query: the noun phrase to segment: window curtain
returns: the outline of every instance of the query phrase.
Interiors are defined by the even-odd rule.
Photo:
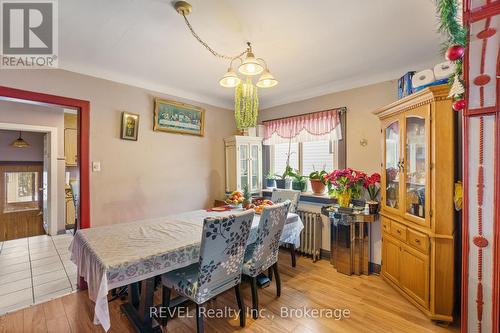
[[[340,113],[346,110],[344,108],[340,108],[330,110],[312,113],[303,115],[277,119],[263,122],[265,129],[263,145],[270,145],[292,142],[321,141],[331,140],[330,141],[342,140],[342,135],[340,117]]]

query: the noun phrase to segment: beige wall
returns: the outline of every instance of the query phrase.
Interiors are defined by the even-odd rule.
[[[216,198],[221,198],[224,192],[224,155],[223,138],[234,133],[235,127],[232,112],[227,110],[101,79],[60,70],[2,71],[0,78],[0,85],[86,100],[90,101],[91,114],[90,131],[90,160],[101,162],[101,172],[91,172],[90,182],[91,194],[91,224],[95,226],[117,223],[159,216],[206,207]],[[160,97],[198,105],[206,109],[206,124],[204,137],[173,134],[153,131],[153,97]],[[139,141],[127,141],[119,139],[121,112],[126,111],[140,114]]]
[[[370,173],[380,171],[381,150],[380,137],[380,128],[378,118],[370,113],[381,106],[391,103],[397,99],[397,81],[387,81],[367,86],[358,88],[334,93],[301,101],[269,108],[261,111],[259,119],[262,121],[271,119],[329,109],[339,107],[347,107],[347,131],[343,131],[347,139],[347,166],[352,168],[357,169]],[[362,147],[359,142],[364,138],[368,140],[368,145]]]
[[[360,170],[367,173],[380,172],[380,166],[382,155],[381,149],[380,126],[378,118],[370,113],[377,108],[397,100],[397,81],[387,81],[367,86],[334,93],[301,101],[269,108],[261,111],[259,117],[260,121],[341,107],[347,107],[347,125],[343,132],[347,146],[347,167]],[[371,262],[381,264],[381,240],[380,223],[376,222],[372,227]],[[322,249],[330,250],[329,225],[327,219],[324,220]],[[319,211],[319,207],[312,205],[301,205],[306,209]],[[368,144],[364,147],[359,144],[361,139],[366,139]]]

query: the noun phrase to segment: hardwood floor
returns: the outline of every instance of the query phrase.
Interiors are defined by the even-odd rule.
[[[308,259],[299,257],[296,268],[290,268],[290,258],[288,253],[281,253],[280,258],[280,270],[282,282],[282,295],[277,299],[274,280],[269,288],[259,290],[259,302],[265,316],[256,320],[247,315],[246,327],[241,329],[237,318],[205,319],[205,332],[281,332],[308,333],[331,332],[378,332],[382,333],[397,332],[439,332],[460,332],[456,324],[446,328],[437,325],[429,320],[418,310],[394,290],[378,276],[347,276],[337,273],[327,261],[323,260],[313,263]],[[92,325],[94,303],[88,299],[86,290],[76,293],[0,317],[0,332],[12,333],[23,332],[53,332],[62,333],[104,332],[101,326]],[[350,317],[339,320],[330,319],[280,318],[281,307],[292,308],[304,308],[350,309]],[[122,333],[134,331],[120,308],[121,299],[110,303],[111,327],[110,332]],[[196,332],[196,319],[192,318],[175,318],[169,321],[168,326],[163,332]],[[237,309],[234,293],[232,289],[207,304],[207,308],[217,309],[226,306]],[[247,307],[251,304],[250,287],[248,283],[243,283],[242,292]],[[190,306],[191,313],[194,317],[194,306]],[[161,300],[157,299],[156,304]]]

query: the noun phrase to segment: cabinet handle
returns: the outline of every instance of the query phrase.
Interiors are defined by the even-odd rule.
[[[401,234],[401,230],[398,229],[396,230],[398,234]]]
[[[418,239],[415,239],[415,242],[420,245],[421,243],[422,242]]]

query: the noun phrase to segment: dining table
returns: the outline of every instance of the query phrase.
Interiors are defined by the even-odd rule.
[[[197,210],[161,217],[131,222],[114,224],[77,230],[69,247],[72,261],[76,264],[78,276],[84,279],[87,285],[89,298],[95,303],[94,314],[94,324],[101,325],[107,332],[111,326],[108,302],[108,291],[119,287],[128,286],[128,302],[122,304],[122,309],[138,332],[161,332],[155,319],[150,317],[150,309],[153,305],[154,281],[157,276],[198,262],[203,222],[206,217],[228,216],[244,210],[240,208],[223,211],[205,210]],[[299,216],[293,213],[288,213],[280,242],[286,244],[294,244],[297,249],[300,244],[300,234],[304,226]],[[255,243],[260,216],[255,214],[248,244]]]

